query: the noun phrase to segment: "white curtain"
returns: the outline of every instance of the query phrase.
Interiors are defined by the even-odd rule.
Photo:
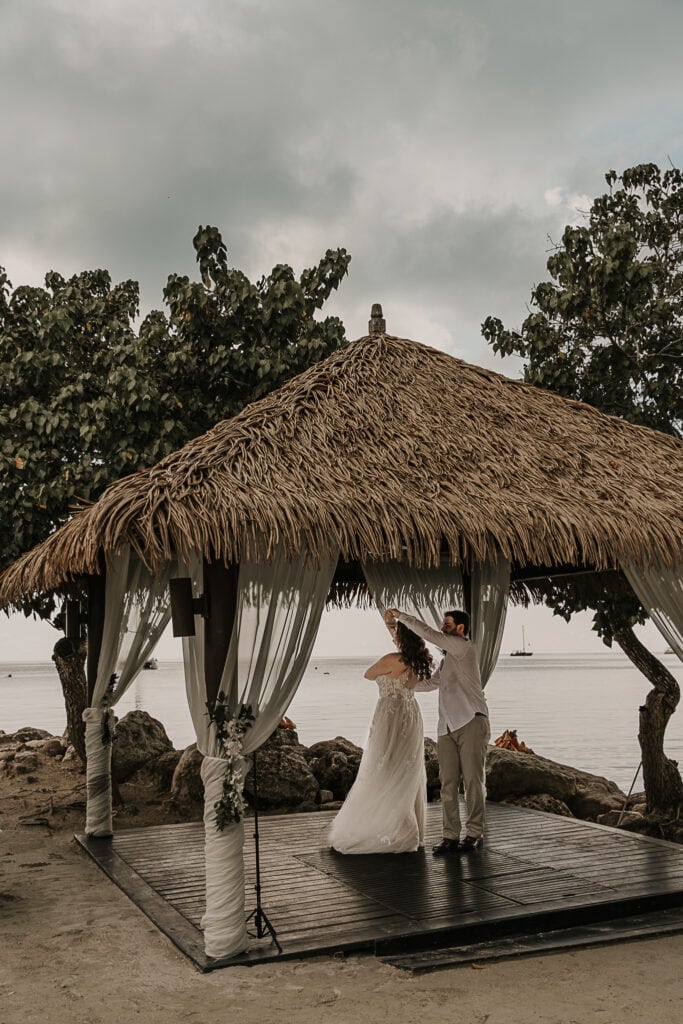
[[[234,956],[246,949],[248,942],[245,921],[242,822],[227,824],[221,832],[217,827],[215,804],[221,800],[226,773],[230,773],[241,793],[249,764],[245,756],[257,749],[273,732],[292,699],[307,665],[337,561],[336,555],[313,563],[306,550],[288,562],[280,549],[271,563],[244,562],[239,566],[236,615],[220,688],[234,717],[242,706],[249,706],[255,720],[241,740],[238,764],[225,758],[216,730],[207,713],[204,668],[204,621],[197,619],[197,636],[184,639],[183,648],[187,692],[199,750],[205,755],[202,767],[205,795],[206,911],[202,919],[207,956],[220,957]],[[202,588],[202,561],[196,556],[185,567],[197,596]]]
[[[654,568],[640,568],[633,565],[624,565],[623,570],[631,586],[657,628],[679,658],[683,662],[683,564],[672,569]]]
[[[443,564],[437,568],[417,568],[404,561],[364,562],[362,567],[372,599],[381,614],[388,608],[393,607],[419,618],[435,628],[440,628],[445,610],[464,607],[464,591],[461,567]]]
[[[425,621],[436,628],[440,627],[444,611],[464,607],[464,588],[462,572],[459,566],[451,566],[445,563],[437,568],[424,569],[411,566],[404,562],[364,562],[363,571],[374,602],[382,614],[389,607],[396,607]],[[510,573],[510,564],[500,555],[496,561],[478,564],[473,571],[471,581],[471,635],[478,657],[482,682],[484,686],[494,670],[499,653],[506,616]]]
[[[497,560],[476,564],[472,573],[471,600],[472,604],[471,611],[472,639],[477,653],[482,684],[484,687],[492,675],[498,659],[506,618],[510,576],[510,562],[499,555]]]
[[[150,656],[170,618],[168,579],[176,569],[171,562],[154,577],[127,547],[108,562],[105,589],[104,625],[95,686],[91,704],[84,712],[87,773],[86,835],[109,836],[112,830],[111,782],[111,740],[114,729],[114,714],[112,709],[134,680]]]

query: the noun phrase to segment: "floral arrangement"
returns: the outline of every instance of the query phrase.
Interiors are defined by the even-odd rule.
[[[255,721],[250,705],[241,705],[236,715],[232,716],[226,703],[225,693],[219,692],[216,703],[206,703],[210,720],[215,726],[222,757],[226,760],[226,768],[221,799],[215,803],[216,827],[222,832],[227,825],[240,822],[244,814],[245,804],[242,781],[242,738]]]

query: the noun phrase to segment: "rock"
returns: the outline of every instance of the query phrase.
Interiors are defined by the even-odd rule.
[[[568,817],[574,817],[568,806],[560,800],[547,794],[540,793],[532,795],[516,798],[512,798],[501,801],[504,803],[542,811]]]
[[[0,763],[7,763],[11,762],[14,758],[16,754],[16,749],[10,749],[6,748],[1,750],[0,751]]]
[[[306,748],[300,743],[296,729],[289,727],[278,726],[271,735],[261,749],[267,746],[270,748],[289,747],[305,750]]]
[[[73,745],[69,744],[66,748],[64,755],[62,759],[62,763],[68,763],[76,761],[80,763],[80,759]]]
[[[39,766],[39,760],[37,754],[32,751],[18,751],[15,755],[12,765],[16,774],[28,774]]]
[[[430,801],[439,796],[441,787],[439,773],[439,766],[437,750],[437,743],[429,737],[425,737],[424,741],[425,753],[425,764],[427,780],[427,799]]]
[[[319,742],[310,747],[305,755],[311,771],[315,777],[320,788],[333,791],[335,800],[344,800],[355,780],[363,751],[359,747],[342,737],[337,737],[333,740]]]
[[[131,711],[117,723],[114,738],[112,754],[112,778],[119,783],[123,782],[148,762],[173,749],[173,746],[161,722],[153,718],[146,711]]]
[[[628,810],[638,813],[642,816],[646,815],[648,810],[646,802],[639,803],[637,802],[632,804],[629,800],[628,806]]]
[[[307,813],[316,812],[320,810],[320,806],[317,802],[309,801],[305,801],[293,808],[296,813]]]
[[[534,794],[546,794],[570,805],[568,800],[576,794],[576,782],[570,769],[532,754],[508,750],[494,746],[489,746],[486,764],[486,782],[488,799],[499,801]]]
[[[204,804],[204,789],[200,771],[203,755],[199,752],[195,743],[187,747],[182,753],[172,776],[171,789],[171,800],[179,808],[192,811],[202,809]]]
[[[321,805],[330,803],[334,801],[334,795],[332,791],[325,789],[320,789],[318,795],[318,800]]]
[[[50,757],[56,757],[65,755],[66,748],[61,739],[53,737],[43,741],[42,753]]]
[[[131,781],[150,784],[160,793],[170,791],[173,782],[173,778],[183,752],[178,750],[173,750],[162,754],[158,757],[148,762],[134,776]]]
[[[257,752],[257,763],[258,809],[318,809],[316,802],[319,786],[306,758],[306,748],[299,743],[295,730],[278,727]],[[252,806],[254,801],[253,768],[248,774],[245,783],[245,793]]]
[[[50,738],[51,734],[48,731],[27,726],[20,729],[13,733],[8,734],[4,732],[0,738],[0,744],[15,743],[27,743],[31,741]]]
[[[623,813],[623,818],[621,811],[614,809],[598,815],[597,820],[599,824],[607,825],[613,827],[618,826],[626,828],[633,827],[645,822],[644,815],[631,811],[627,811]]]
[[[616,784],[603,777],[593,775],[589,773],[574,770],[577,786],[576,795],[566,801],[576,816],[585,820],[597,820],[598,816],[612,810],[622,810],[627,797]]]
[[[597,816],[612,810],[622,808],[626,797],[616,784],[602,777],[555,762],[536,754],[518,752],[490,746],[487,755],[487,794],[489,799],[516,803],[520,797],[543,794],[563,802],[575,816],[584,820],[596,820]]]

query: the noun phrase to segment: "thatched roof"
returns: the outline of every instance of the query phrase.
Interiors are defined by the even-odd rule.
[[[147,470],[127,477],[109,487],[99,500],[14,564],[0,577],[0,604],[13,603],[30,593],[50,590],[79,575],[98,571],[98,560],[129,542],[152,569],[176,552],[199,549],[209,557],[238,561],[249,555],[268,556],[279,537],[294,552],[304,536],[313,552],[338,549],[345,559],[407,558],[417,564],[434,564],[446,546],[453,561],[482,559],[498,547],[517,564],[567,564],[611,568],[626,560],[671,564],[683,557],[683,444],[674,438],[604,415],[593,408],[467,363],[420,344],[378,332],[349,345]]]

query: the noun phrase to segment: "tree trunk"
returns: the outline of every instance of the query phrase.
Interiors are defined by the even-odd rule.
[[[667,758],[664,752],[664,735],[669,720],[680,700],[680,688],[675,678],[638,639],[630,627],[619,627],[613,631],[614,639],[633,663],[654,686],[648,694],[645,703],[640,709],[638,738],[641,747],[644,785],[648,812],[664,819],[677,818],[683,804],[683,781],[676,762]]]
[[[86,761],[85,736],[85,725],[81,715],[87,704],[87,686],[85,672],[86,645],[84,641],[76,642],[64,637],[57,642],[54,648],[52,659],[55,663],[61,683],[65,703],[67,722],[67,737],[84,765]]]

